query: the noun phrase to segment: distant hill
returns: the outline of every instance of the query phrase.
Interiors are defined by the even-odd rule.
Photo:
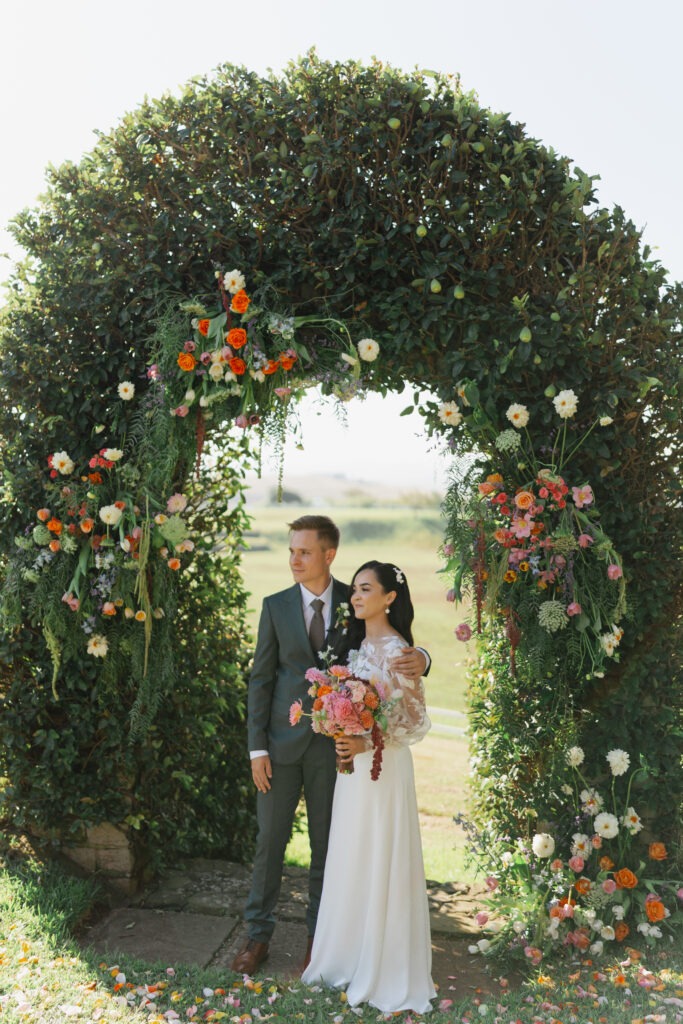
[[[434,491],[423,491],[400,485],[393,486],[366,480],[352,479],[341,473],[325,475],[314,474],[306,475],[292,475],[284,473],[282,504],[312,508],[385,505],[398,505],[420,507],[437,507],[442,497]],[[274,473],[264,473],[261,479],[249,473],[248,480],[247,507],[260,507],[276,504],[277,478]]]

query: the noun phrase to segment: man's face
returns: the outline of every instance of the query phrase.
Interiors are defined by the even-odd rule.
[[[322,593],[328,584],[330,575],[330,567],[336,554],[336,548],[323,548],[316,530],[301,530],[290,533],[289,560],[290,567],[295,582],[303,584],[314,593]]]

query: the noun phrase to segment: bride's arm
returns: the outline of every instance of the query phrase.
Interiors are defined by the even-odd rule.
[[[416,680],[389,670],[389,681],[391,689],[391,698],[394,702],[387,716],[388,724],[385,740],[388,744],[401,746],[409,745],[420,741],[430,729],[431,723],[426,711],[424,687],[421,679]]]

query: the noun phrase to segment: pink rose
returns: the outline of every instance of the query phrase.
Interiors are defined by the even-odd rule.
[[[472,633],[471,627],[466,623],[462,623],[454,630],[457,639],[464,642],[470,640]]]
[[[572,871],[578,873],[582,872],[585,864],[584,859],[577,855],[569,859],[568,865]]]
[[[610,895],[616,891],[617,887],[617,883],[611,878],[605,880],[602,884],[602,888],[604,892]]]
[[[171,411],[171,415],[183,418],[187,416],[189,412],[189,406],[182,404],[177,407]]]
[[[571,617],[582,614],[582,606],[577,602],[571,602],[566,609],[566,614]]]
[[[607,566],[607,575],[610,580],[617,580],[621,578],[623,574],[622,568],[617,564],[613,563]]]

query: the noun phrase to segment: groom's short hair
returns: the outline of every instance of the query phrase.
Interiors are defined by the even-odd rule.
[[[327,516],[315,515],[305,515],[288,524],[290,531],[313,530],[317,532],[318,539],[324,549],[338,549],[340,541],[340,533],[339,529],[333,521]]]

